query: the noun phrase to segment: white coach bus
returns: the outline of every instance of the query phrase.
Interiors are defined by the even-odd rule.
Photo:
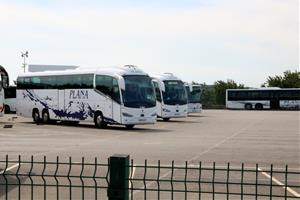
[[[42,122],[46,123],[51,120],[60,121],[72,121],[76,123],[80,121],[87,121],[94,122],[97,127],[105,127],[109,124],[120,124],[124,125],[128,128],[132,128],[137,124],[152,124],[156,122],[156,106],[155,93],[152,81],[148,74],[136,67],[132,66],[126,66],[122,67],[108,68],[98,69],[87,69],[79,68],[74,70],[56,71],[25,73],[17,78],[17,114],[26,117],[32,117],[35,122]]]
[[[4,104],[4,89],[6,89],[8,87],[9,83],[9,77],[7,72],[0,64],[0,116],[1,118],[4,114],[5,107]]]
[[[254,109],[258,110],[267,109],[300,109],[300,88],[283,88],[285,89],[277,88],[261,88],[259,89],[228,89],[226,92],[226,107],[230,109],[245,109],[249,110]]]
[[[202,93],[201,86],[196,84],[186,83],[185,82],[185,87],[187,92],[188,98],[188,113],[198,113],[202,112],[201,95]]]
[[[184,84],[182,80],[170,73],[163,73],[165,74],[157,75],[151,75],[155,89],[157,102],[156,101],[157,111],[157,116],[161,118],[165,121],[169,121],[171,117],[172,118],[187,117],[187,95]]]

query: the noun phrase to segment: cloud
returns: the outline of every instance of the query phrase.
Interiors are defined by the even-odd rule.
[[[280,73],[288,67],[298,67],[298,13],[297,0],[265,0],[241,1],[233,0],[219,1],[214,0],[209,4],[198,3],[198,1],[189,2],[191,6],[181,6],[179,2],[175,2],[176,6],[171,6],[172,1],[164,1],[164,5],[152,10],[147,5],[130,3],[131,6],[116,6],[98,3],[94,5],[79,6],[79,3],[71,7],[65,5],[59,8],[34,4],[8,3],[2,3],[0,10],[0,25],[6,29],[0,33],[1,38],[7,38],[1,42],[2,46],[0,52],[3,56],[4,48],[11,49],[11,52],[25,48],[29,48],[31,54],[30,61],[48,64],[50,62],[77,64],[92,65],[139,64],[152,71],[163,69],[177,73],[186,79],[196,79],[195,74],[199,74],[198,82],[213,82],[216,78],[221,79],[231,78],[254,85],[259,85],[269,73]],[[258,72],[263,76],[258,78]],[[244,70],[248,69],[247,76]]]

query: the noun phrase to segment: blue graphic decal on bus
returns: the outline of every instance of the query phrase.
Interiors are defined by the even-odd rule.
[[[40,103],[43,106],[47,109],[53,111],[56,116],[63,118],[71,118],[76,119],[83,120],[87,119],[88,116],[93,117],[95,111],[93,110],[89,104],[81,102],[78,102],[77,109],[78,107],[78,111],[72,111],[68,110],[74,102],[72,101],[71,100],[68,104],[68,108],[66,109],[61,109],[61,110],[50,107],[45,101],[46,99],[44,100],[39,97],[32,92],[33,91],[26,90],[26,94],[24,91],[23,94],[23,98],[28,98],[32,101]]]
[[[92,119],[94,116],[95,110],[93,110],[89,104],[81,102],[77,102],[77,107],[79,111],[71,112],[73,111],[67,110],[71,108],[74,103],[72,100],[67,103],[68,105],[67,109],[61,110],[50,107],[45,101],[49,100],[48,96],[47,95],[46,99],[42,99],[36,95],[31,91],[26,89],[26,94],[25,92],[21,93],[23,94],[23,99],[28,98],[32,101],[39,103],[45,108],[54,112],[55,115],[61,118],[63,118],[83,120],[87,119],[90,116]],[[114,119],[108,118],[104,116],[104,121],[110,124],[119,124]]]

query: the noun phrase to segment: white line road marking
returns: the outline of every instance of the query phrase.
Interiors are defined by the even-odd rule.
[[[135,165],[134,167],[133,165],[133,171],[131,177],[134,178],[135,173],[136,169]]]
[[[5,170],[0,171],[0,174],[4,174],[4,172],[9,171],[19,166],[19,164],[14,164],[16,165],[11,165],[13,166],[9,167]]]
[[[251,124],[246,127],[235,133],[224,139],[218,143],[214,145],[206,150],[195,156],[189,160],[187,161],[190,162],[196,160],[197,160],[203,155],[218,147],[226,142],[231,139],[242,133],[250,127],[254,125],[255,124]]]
[[[227,169],[228,166],[226,165],[216,165],[216,169]],[[230,170],[237,170],[241,169],[241,166],[231,166],[230,164]],[[196,164],[188,164],[188,167],[195,168],[199,168],[200,166]],[[212,168],[213,165],[201,165],[201,168]],[[300,168],[289,168],[291,167],[287,168],[292,171],[300,171]],[[184,168],[186,167],[185,163],[183,166],[183,164],[179,165],[175,164],[174,167],[179,167]],[[142,167],[144,167],[144,164],[135,164],[134,166],[137,168]],[[170,167],[171,169],[171,165],[169,164],[160,164],[161,167]],[[153,163],[155,164],[147,164],[148,167],[154,166],[152,167],[157,167],[157,164]],[[255,167],[247,167],[247,169],[251,170],[255,170],[257,168]],[[286,169],[284,168],[274,168],[274,170],[280,170],[282,171]],[[245,168],[246,170],[246,167]]]
[[[132,171],[132,175],[131,173],[129,177],[134,178],[135,173],[136,169],[135,165],[133,165],[133,168],[131,172],[130,170],[130,174]],[[131,188],[132,187],[131,182],[130,180],[129,182],[129,188]]]
[[[300,194],[295,191],[289,187],[286,186],[281,182],[275,178],[270,176],[269,174],[265,172],[260,168],[257,169],[265,176],[270,179],[274,182],[280,186],[284,186],[282,188],[286,189],[286,190],[296,197],[300,197]]]
[[[257,123],[255,122],[243,128],[237,132],[224,139],[211,147],[204,151],[199,154],[198,154],[187,161],[190,162],[196,160],[197,160],[203,155],[218,147],[226,142],[231,139],[242,133],[250,127]],[[167,172],[158,178],[161,179],[166,177],[172,173],[172,170]],[[142,188],[140,189],[144,189],[146,185],[147,188],[148,187],[155,183],[156,183],[156,181],[152,181],[148,183]],[[138,190],[134,192],[134,194],[137,193],[141,192],[143,190]],[[176,168],[173,172],[177,171]],[[262,123],[262,121],[259,122]]]

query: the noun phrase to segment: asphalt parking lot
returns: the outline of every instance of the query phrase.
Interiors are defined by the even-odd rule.
[[[242,162],[249,167],[254,167],[257,162],[263,168],[274,164],[275,168],[282,169],[288,164],[289,169],[300,170],[300,159],[299,154],[300,150],[299,111],[242,111],[220,110],[205,110],[200,114],[194,114],[185,119],[173,119],[169,122],[158,121],[155,125],[136,126],[132,131],[120,126],[111,126],[106,129],[96,129],[93,124],[86,123],[73,126],[61,124],[39,125],[34,124],[31,119],[20,118],[15,115],[8,115],[0,119],[0,159],[4,159],[6,154],[11,158],[15,158],[19,155],[28,160],[32,154],[36,160],[45,155],[50,161],[58,156],[62,159],[72,156],[73,160],[80,161],[83,156],[86,160],[93,160],[96,156],[99,161],[106,161],[108,157],[114,154],[129,154],[136,164],[144,163],[146,158],[149,164],[156,164],[159,159],[162,164],[170,164],[173,159],[177,165],[182,165],[187,161],[191,164],[196,164],[202,161],[203,165],[210,166],[214,161],[219,166],[226,166],[228,162],[234,167],[240,167]],[[2,128],[6,125],[12,125],[12,128]],[[298,181],[298,177],[294,181]]]
[[[243,162],[250,165],[258,163],[263,164],[288,165],[292,167],[299,167],[299,139],[299,111],[249,111],[211,110],[205,110],[200,114],[195,114],[185,119],[174,119],[169,122],[158,121],[156,125],[141,125],[132,130],[128,130],[121,126],[111,126],[107,129],[97,129],[91,124],[81,124],[74,126],[56,124],[46,125],[36,125],[29,119],[8,115],[0,121],[0,148],[1,156],[5,155],[14,156],[18,155],[27,156],[33,155],[38,156],[67,156],[92,158],[96,157],[105,159],[115,153],[128,154],[137,162],[142,162],[147,159],[151,162],[161,161],[166,162],[173,160],[179,163],[186,161],[193,161],[216,162],[220,164],[228,162],[239,165]],[[2,128],[8,124],[12,124],[13,128]]]

